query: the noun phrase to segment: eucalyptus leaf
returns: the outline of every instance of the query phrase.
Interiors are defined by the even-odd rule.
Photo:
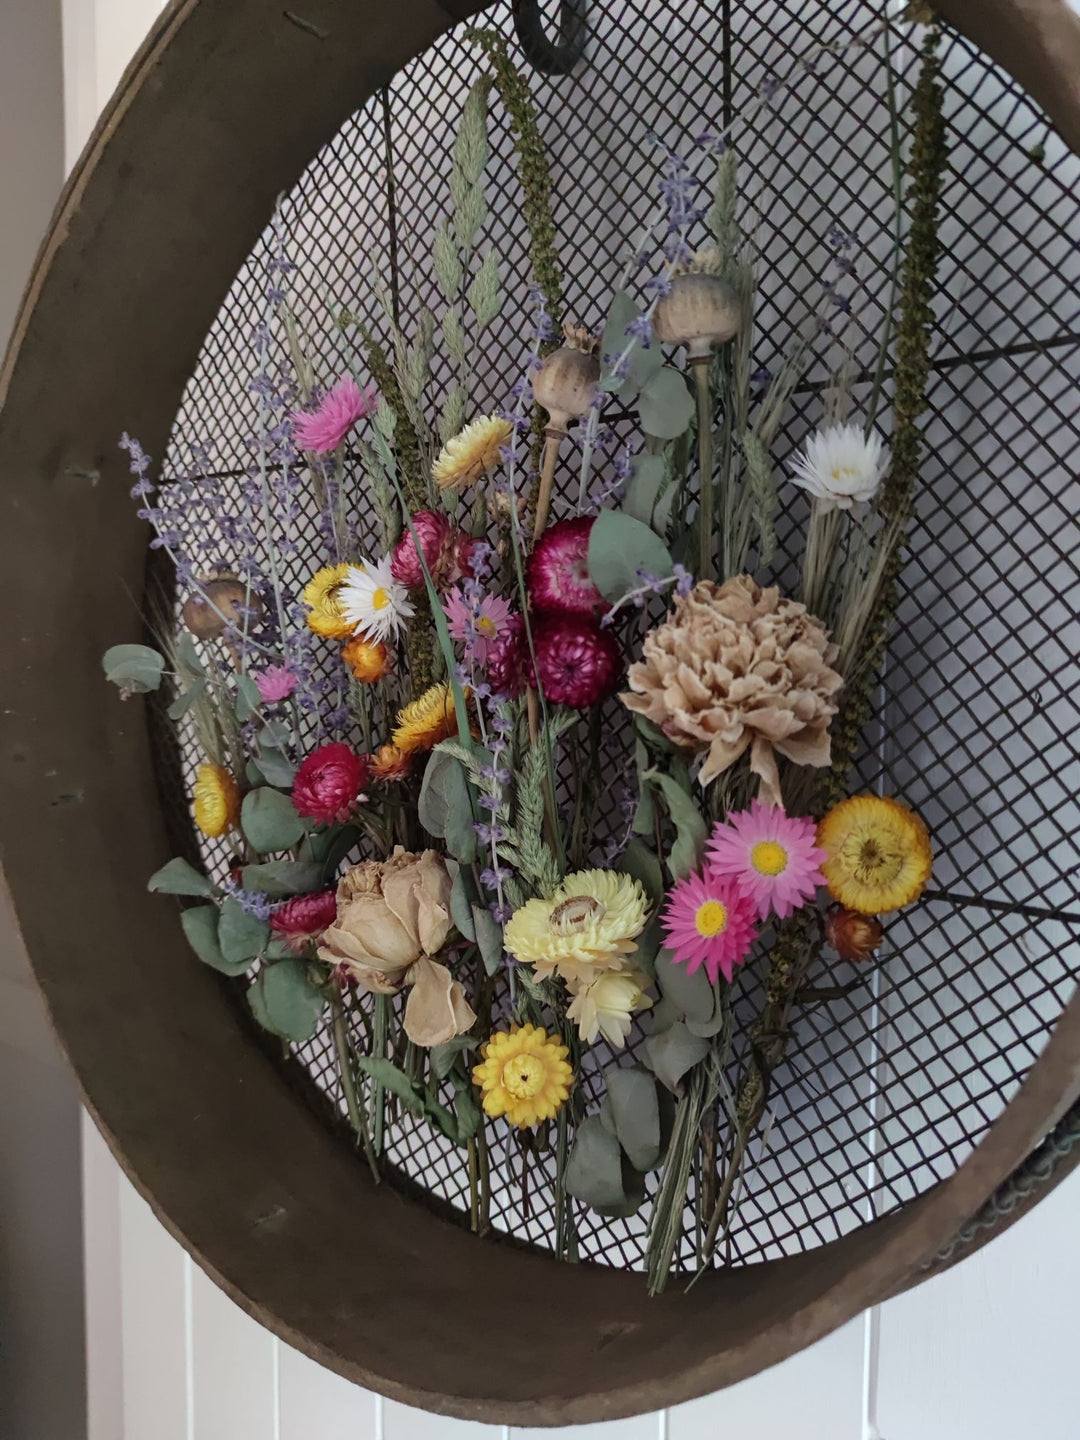
[[[102,664],[107,679],[118,686],[126,694],[155,692],[160,686],[165,666],[165,658],[157,651],[142,644],[120,644],[109,648],[102,657]]]
[[[662,455],[644,454],[634,458],[621,505],[622,511],[661,533],[666,526],[666,518],[663,526],[654,521],[654,511],[661,486],[666,474],[666,465]]]
[[[175,720],[180,719],[201,697],[207,690],[207,679],[198,676],[172,701],[167,710],[168,718]]]
[[[672,574],[673,567],[671,558],[662,540],[645,524],[630,515],[611,510],[601,510],[592,526],[588,548],[588,566],[590,578],[606,599],[615,603],[630,591],[641,588],[643,577],[666,578]]]
[[[681,879],[696,868],[708,834],[708,828],[692,796],[671,776],[653,768],[644,774],[641,779],[659,790],[676,830],[676,839],[667,858],[668,867],[675,879]]]
[[[264,745],[260,750],[257,762],[258,768],[267,783],[278,788],[288,788],[292,786],[296,772],[296,767],[279,748]]]
[[[237,690],[237,698],[235,710],[237,720],[243,723],[250,719],[259,709],[261,705],[261,697],[256,684],[250,676],[243,674],[236,676]]]
[[[475,937],[487,975],[493,975],[501,968],[504,953],[503,928],[485,905],[474,903],[472,909]]]
[[[206,674],[206,670],[198,651],[193,634],[185,629],[181,634],[176,644],[176,654],[182,669],[189,671],[194,676],[202,676]]]
[[[182,857],[176,857],[152,875],[146,887],[152,892],[191,896],[211,897],[215,892],[214,887],[207,877]]]
[[[651,376],[642,389],[638,399],[639,414],[642,426],[647,434],[662,439],[675,439],[687,429],[694,414],[695,402],[681,373],[665,365]]]
[[[635,1214],[644,1202],[646,1193],[645,1175],[634,1168],[623,1152],[622,1157],[622,1175],[623,1197],[620,1201],[610,1205],[601,1205],[594,1207],[596,1213],[606,1218],[626,1218]]]
[[[456,757],[444,751],[436,750],[429,757],[425,771],[418,803],[418,818],[429,834],[445,840],[450,854],[463,864],[471,864],[477,855],[477,840],[473,824],[472,800],[464,767]]]
[[[261,953],[269,938],[269,923],[247,912],[236,899],[229,897],[223,902],[218,933],[218,942],[224,957],[230,963],[249,962]]]
[[[317,1031],[325,1008],[325,995],[308,980],[306,963],[292,958],[265,966],[248,991],[248,1001],[255,1018],[264,1029],[294,1043],[301,1043],[311,1038]]]
[[[565,1176],[565,1189],[571,1195],[594,1208],[620,1205],[627,1199],[623,1181],[622,1151],[618,1140],[604,1125],[599,1116],[593,1115],[584,1120],[577,1128],[572,1148],[567,1161]]]
[[[662,866],[650,847],[637,837],[630,840],[617,863],[617,869],[639,881],[642,885],[651,903],[655,906],[661,902],[664,892]]]
[[[453,878],[450,896],[450,905],[451,915],[458,930],[464,939],[471,941],[476,939],[475,925],[473,917],[471,892],[472,888],[468,874],[462,867],[457,866]]]
[[[703,968],[690,974],[685,965],[674,963],[670,951],[661,948],[656,958],[655,966],[657,983],[665,999],[673,1004],[681,1017],[697,1026],[709,1026],[714,1022],[718,1008],[716,992]]]
[[[279,860],[244,866],[242,872],[243,888],[247,891],[266,894],[269,898],[276,899],[320,889],[323,878],[323,868],[321,864],[311,862],[287,860]]]
[[[441,1044],[431,1047],[429,1054],[432,1071],[438,1081],[445,1079],[454,1067],[458,1057],[464,1051],[475,1046],[477,1042],[471,1035],[458,1035]]]
[[[249,792],[244,798],[241,809],[241,824],[245,837],[258,853],[263,854],[287,850],[299,842],[305,832],[305,823],[296,810],[290,798],[274,788],[264,787]]]
[[[647,1063],[657,1079],[675,1094],[682,1094],[681,1083],[683,1076],[706,1056],[710,1048],[708,1040],[691,1034],[684,1023],[678,1022],[664,1031],[651,1034],[643,1044]]]
[[[647,346],[628,333],[629,327],[643,315],[639,308],[625,291],[619,291],[614,294],[601,341],[601,354],[604,361],[605,373],[601,383],[601,389],[618,393],[622,400],[630,402],[661,367],[663,358],[660,345],[654,340]],[[611,373],[611,367],[625,354],[625,376],[617,376]]]
[[[249,961],[231,962],[225,958],[218,943],[219,912],[216,906],[199,906],[184,910],[181,915],[181,924],[189,944],[201,961],[222,973],[235,976],[241,974],[248,968]]]
[[[414,1115],[422,1113],[424,1106],[423,1096],[414,1083],[401,1069],[384,1057],[356,1056],[356,1064],[362,1070],[377,1084],[382,1086],[386,1091],[397,1096]]]
[[[288,724],[282,720],[271,720],[258,731],[257,739],[260,751],[266,748],[283,749],[289,745],[293,734]]]
[[[656,1079],[641,1067],[612,1069],[607,1072],[607,1095],[617,1138],[627,1157],[637,1171],[646,1172],[655,1168],[661,1160],[661,1125]]]

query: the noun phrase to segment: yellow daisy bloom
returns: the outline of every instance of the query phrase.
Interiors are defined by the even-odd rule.
[[[302,593],[303,602],[310,608],[306,621],[313,632],[325,638],[334,639],[348,639],[356,628],[343,613],[340,602],[340,593],[354,567],[347,564],[322,567],[306,585]]]
[[[392,733],[392,743],[406,754],[430,750],[441,741],[457,733],[456,713],[452,691],[449,683],[440,683],[431,687],[417,699],[404,707],[398,714],[397,723]]]
[[[568,1097],[574,1073],[566,1059],[568,1048],[539,1027],[527,1024],[491,1036],[482,1049],[482,1062],[473,1069],[473,1082],[481,1089],[483,1109],[492,1119],[504,1115],[510,1123],[521,1128],[528,1128],[555,1116]]]
[[[531,964],[538,979],[546,979],[556,972],[568,982],[588,984],[599,971],[622,968],[624,958],[637,952],[636,936],[645,928],[649,905],[642,884],[629,876],[612,871],[595,869],[569,874],[549,899],[531,899],[513,913],[505,928],[504,946],[518,961]]]
[[[237,785],[229,771],[224,766],[204,762],[198,768],[192,794],[195,824],[207,838],[218,838],[238,825],[240,814],[240,799]]]
[[[460,488],[477,481],[497,467],[501,461],[500,448],[509,443],[513,428],[510,422],[495,415],[482,417],[473,422],[444,445],[433,465],[432,477],[441,488]]]
[[[866,915],[880,914],[905,906],[917,898],[930,878],[932,859],[929,835],[924,822],[906,806],[891,798],[865,795],[852,797],[837,804],[826,815],[818,827],[818,843],[828,854],[822,868],[830,894],[846,907]]]

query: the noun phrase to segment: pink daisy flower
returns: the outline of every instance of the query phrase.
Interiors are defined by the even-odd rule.
[[[690,975],[704,967],[710,981],[715,984],[721,974],[730,983],[736,967],[744,963],[756,936],[752,903],[730,877],[718,875],[707,869],[678,882],[668,895],[666,909],[660,919],[674,963],[685,964]]]
[[[820,867],[828,855],[816,845],[816,827],[812,819],[790,816],[782,809],[755,799],[750,809],[729,815],[726,822],[716,825],[708,846],[708,868],[716,874],[731,877],[752,902],[757,918],[763,919],[771,912],[784,919],[814,897],[817,887],[825,883]]]
[[[288,666],[271,665],[261,672],[255,674],[253,678],[261,699],[265,704],[273,704],[287,699],[294,691],[298,682],[297,677]]]
[[[474,604],[458,586],[445,596],[444,608],[451,637],[464,643],[466,659],[482,665],[486,662],[490,648],[507,630],[512,613],[511,605],[501,597],[485,594]]]
[[[318,454],[331,453],[338,447],[358,420],[374,413],[378,402],[378,395],[373,385],[363,390],[351,376],[343,376],[328,392],[315,410],[309,413],[298,412],[292,415],[294,441],[298,448]]]

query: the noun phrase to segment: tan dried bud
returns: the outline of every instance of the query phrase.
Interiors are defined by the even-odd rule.
[[[596,399],[601,370],[598,353],[599,338],[581,327],[566,322],[564,326],[564,345],[544,359],[534,381],[534,397],[548,413],[550,429],[564,433],[570,422],[587,414]]]
[[[666,344],[685,345],[691,360],[707,358],[712,348],[732,339],[741,327],[742,315],[739,299],[733,287],[719,275],[720,257],[714,246],[700,251],[673,275],[669,292],[657,304],[654,314],[654,329],[659,339]]]
[[[181,615],[184,625],[198,639],[211,640],[220,638],[230,626],[238,630],[244,627],[244,611],[248,614],[249,627],[262,611],[262,602],[256,593],[235,575],[223,574],[199,581],[199,588],[183,605]]]
[[[824,930],[826,942],[835,950],[842,960],[854,962],[864,962],[872,956],[883,939],[884,929],[879,919],[875,916],[864,915],[842,906],[835,906],[826,914]]]

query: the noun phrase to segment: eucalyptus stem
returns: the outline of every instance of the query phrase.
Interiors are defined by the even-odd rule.
[[[362,1100],[355,1084],[345,1025],[344,1008],[339,994],[332,1002],[333,1037],[348,1115],[353,1129],[361,1143],[375,1183],[382,1182]]]
[[[713,439],[712,434],[713,408],[709,374],[710,366],[709,357],[694,357],[691,361],[697,401],[699,474],[699,552],[698,581],[715,579],[713,556],[714,498],[713,475]]]
[[[683,1230],[683,1214],[689,1179],[694,1164],[707,1081],[706,1065],[698,1064],[686,1079],[684,1092],[678,1103],[666,1162],[650,1219],[646,1250],[646,1271],[649,1294],[656,1295],[663,1291],[669,1278]]]
[[[374,1005],[374,1035],[373,1052],[377,1058],[385,1058],[388,1034],[389,1000],[386,995],[376,995]],[[383,1155],[385,1140],[385,1090],[382,1084],[376,1080],[373,1100],[374,1116],[374,1147],[376,1155]]]

